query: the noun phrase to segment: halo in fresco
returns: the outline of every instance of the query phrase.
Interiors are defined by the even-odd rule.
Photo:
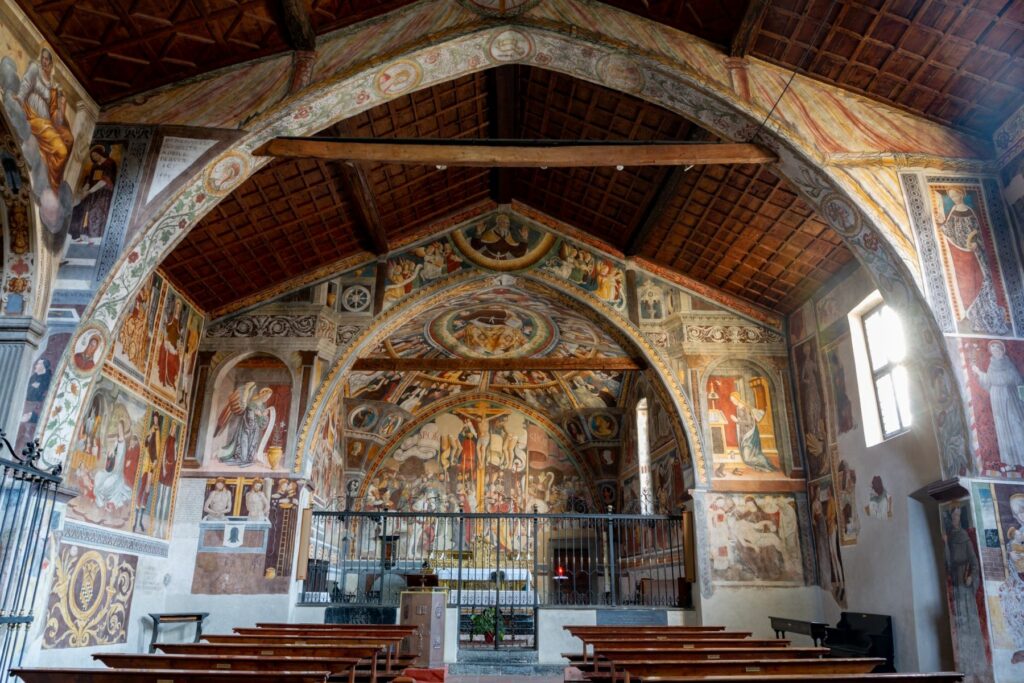
[[[422,68],[415,61],[407,60],[398,60],[384,67],[377,75],[374,80],[375,89],[384,97],[397,97],[415,88],[423,78]]]
[[[534,44],[532,38],[525,32],[515,29],[506,29],[499,32],[492,37],[488,45],[488,53],[493,61],[501,63],[515,62],[524,60],[534,52]]]
[[[557,329],[552,320],[541,312],[503,303],[496,303],[492,305],[480,305],[465,309],[448,310],[433,318],[428,324],[426,330],[427,338],[432,345],[456,357],[491,358],[510,357],[527,357],[545,354],[558,343]]]
[[[528,268],[544,257],[556,241],[554,234],[537,230],[528,226],[504,213],[499,213],[485,218],[476,224],[459,229],[452,233],[452,239],[460,251],[474,264],[487,269],[504,272],[520,270]]]
[[[240,152],[232,150],[225,153],[213,163],[204,176],[204,187],[209,194],[220,196],[227,195],[249,176],[251,169],[251,158]]]
[[[518,15],[538,4],[540,0],[459,0],[460,4],[467,8],[485,16],[500,17],[506,17]]]

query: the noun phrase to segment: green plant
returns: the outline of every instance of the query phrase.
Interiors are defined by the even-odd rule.
[[[491,607],[471,616],[472,630],[473,635],[485,635],[489,634],[500,639],[504,637],[504,625],[503,620],[499,618],[496,608]]]

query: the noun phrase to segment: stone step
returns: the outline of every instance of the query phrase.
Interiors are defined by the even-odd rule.
[[[536,664],[538,660],[538,654],[536,650],[524,649],[459,649],[457,662],[462,663],[507,665],[508,664]]]
[[[497,676],[551,677],[564,675],[565,666],[559,665],[519,664],[510,663],[504,664],[496,662],[491,664],[477,663],[457,663],[448,665],[448,673],[452,675]]]

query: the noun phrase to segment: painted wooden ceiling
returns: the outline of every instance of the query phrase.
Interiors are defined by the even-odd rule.
[[[733,54],[761,58],[945,124],[987,135],[1024,101],[1024,3],[1012,0],[625,0],[603,0],[608,4],[710,41]],[[308,45],[316,37],[413,4],[412,0],[80,0],[16,0],[96,100],[103,104],[232,65]],[[303,8],[308,21],[298,30],[285,7]]]
[[[786,182],[761,166],[707,166],[682,171],[664,167],[549,169],[450,169],[372,164],[356,170],[340,162],[279,160],[262,169],[202,219],[163,264],[167,275],[208,311],[216,310],[357,253],[391,250],[462,217],[513,201],[584,231],[623,251],[630,251],[758,305],[784,313],[792,311],[853,257],[838,238]],[[321,133],[328,136],[562,139],[620,140],[711,139],[710,135],[682,117],[628,95],[564,75],[528,66],[507,66],[447,82],[382,104]],[[516,106],[496,106],[501,88]]]

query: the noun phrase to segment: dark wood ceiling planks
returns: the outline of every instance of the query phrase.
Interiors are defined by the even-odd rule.
[[[710,41],[726,50],[741,51],[948,125],[986,136],[1024,102],[1024,3],[1016,0],[677,0],[603,0],[608,4]],[[413,0],[108,0],[16,0],[97,101],[102,104],[231,65],[285,51],[291,47],[282,8],[284,4],[307,9],[310,27],[318,36],[412,4]]]
[[[1024,1],[1005,0],[771,0],[752,42],[752,55],[942,123],[989,137],[997,127],[1024,103]]]
[[[697,166],[684,173],[668,168],[628,168],[617,172],[612,158],[608,166],[594,169],[514,169],[509,198],[589,233],[623,250],[644,225],[648,226],[635,246],[638,254],[756,304],[788,314],[852,257],[838,236],[823,223],[784,180],[762,166]],[[367,164],[358,169],[365,179],[368,209],[357,200],[358,178],[341,162],[278,161],[260,171],[198,224],[163,264],[167,275],[208,311],[218,309],[355,253],[375,250],[366,213],[374,214],[382,229],[382,239],[393,248],[450,216],[493,200],[499,188],[490,169],[425,167]],[[532,67],[518,66],[507,72],[517,105],[503,129],[520,139],[663,140],[709,139],[710,135],[684,118],[628,95],[570,77]],[[327,136],[482,138],[492,130],[495,69],[460,78],[385,103],[323,131]]]
[[[17,2],[89,92],[101,104],[225,67],[290,49],[278,0],[20,0]],[[315,0],[306,3],[313,28],[318,35],[342,28],[410,4],[416,0]]]

